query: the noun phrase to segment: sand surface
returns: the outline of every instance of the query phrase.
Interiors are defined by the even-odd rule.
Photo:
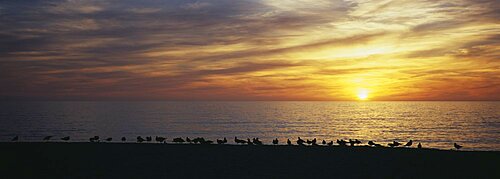
[[[0,143],[0,152],[2,156],[0,162],[0,178],[151,178],[263,178],[335,178],[340,177],[361,178],[500,178],[500,152],[486,151],[455,151],[428,149],[421,149],[354,147],[315,147],[293,146],[248,146],[226,145],[197,145],[114,143],[41,143]]]

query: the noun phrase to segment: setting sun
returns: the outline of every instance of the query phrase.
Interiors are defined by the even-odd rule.
[[[357,96],[359,100],[367,100],[368,96],[368,91],[366,89],[362,89],[358,91]]]

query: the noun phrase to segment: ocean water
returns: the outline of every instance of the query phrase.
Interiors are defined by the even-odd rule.
[[[424,147],[451,149],[454,142],[464,145],[464,150],[500,150],[500,102],[156,102],[78,102],[0,102],[0,141],[9,141],[14,136],[18,135],[21,141],[41,141],[44,136],[53,135],[55,139],[65,136],[71,136],[71,141],[86,142],[90,136],[98,135],[102,138],[113,137],[116,141],[124,136],[134,143],[136,136],[165,136],[170,140],[176,137],[203,137],[213,140],[226,136],[231,144],[235,135],[243,139],[257,137],[269,144],[274,137],[283,142],[289,137],[294,142],[298,136],[305,139],[317,138],[318,140],[359,139],[366,143],[369,139],[384,145],[394,140],[405,142],[412,139],[415,145],[420,141]]]

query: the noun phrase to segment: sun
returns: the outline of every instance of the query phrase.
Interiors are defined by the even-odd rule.
[[[357,96],[359,100],[367,100],[368,98],[368,90],[364,89],[359,89],[361,90],[358,90]]]

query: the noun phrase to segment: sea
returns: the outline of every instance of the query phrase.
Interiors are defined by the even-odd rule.
[[[54,136],[51,141],[56,142],[66,136],[70,136],[72,142],[88,142],[90,137],[98,135],[101,139],[111,137],[115,143],[122,137],[126,137],[128,142],[135,142],[137,136],[165,136],[169,142],[176,137],[201,137],[212,140],[227,138],[230,144],[234,144],[233,140],[235,136],[241,139],[258,138],[266,144],[270,144],[277,137],[283,146],[288,138],[295,142],[298,137],[311,140],[316,137],[318,141],[334,141],[338,139],[357,139],[365,143],[371,141],[385,145],[390,142],[397,141],[403,143],[413,139],[413,148],[420,142],[424,148],[434,148],[448,150],[453,148],[453,142],[462,145],[464,150],[500,151],[500,101],[465,101],[461,102],[433,101],[350,102],[258,101],[106,101],[15,101],[1,101],[0,106],[0,141],[9,143],[14,136],[19,136],[19,141],[32,142],[41,142],[45,136]]]

